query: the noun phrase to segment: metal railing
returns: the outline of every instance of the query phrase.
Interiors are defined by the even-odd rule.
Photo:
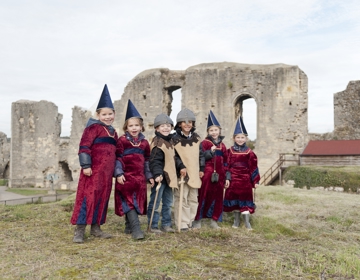
[[[268,185],[275,181],[278,178],[281,180],[282,169],[294,164],[285,165],[287,164],[285,163],[295,163],[295,165],[300,165],[300,159],[299,154],[295,153],[279,153],[279,158],[262,176],[260,180],[260,185]]]

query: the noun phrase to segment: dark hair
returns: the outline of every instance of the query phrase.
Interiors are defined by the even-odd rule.
[[[145,130],[145,128],[143,124],[143,120],[139,118],[135,117],[133,117],[139,120],[140,125],[142,128],[142,130],[140,131],[144,132]],[[129,119],[127,119],[124,123],[123,128],[122,128],[125,133],[127,131],[128,121]]]
[[[180,128],[180,124],[183,122],[184,122],[186,121],[181,121],[177,123],[175,127],[175,129],[178,128]],[[195,122],[196,121],[190,121],[192,122],[192,126],[195,130],[196,129]]]

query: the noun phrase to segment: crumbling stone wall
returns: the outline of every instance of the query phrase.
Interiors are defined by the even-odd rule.
[[[257,135],[256,150],[259,160],[259,167],[262,175],[278,158],[280,153],[297,153],[302,151],[308,139],[307,118],[307,76],[299,67],[284,64],[262,65],[254,65],[223,62],[225,63],[211,63],[196,65],[184,70],[175,71],[164,68],[152,69],[141,72],[128,83],[120,100],[114,102],[116,113],[114,126],[121,136],[127,102],[130,98],[143,116],[146,130],[145,135],[149,140],[154,136],[153,122],[156,115],[162,112],[170,114],[172,109],[173,91],[182,88],[181,107],[193,110],[197,118],[197,131],[202,137],[206,136],[207,115],[210,109],[214,111],[223,128],[222,132],[227,146],[233,144],[231,139],[235,121],[243,112],[243,101],[252,97],[257,103]],[[48,174],[56,174],[55,186],[65,183],[72,189],[76,189],[81,168],[77,157],[80,139],[87,121],[92,116],[91,111],[77,107],[73,107],[71,134],[69,139],[60,139],[60,124],[62,117],[53,103],[45,101],[40,102],[20,100],[12,104],[12,127],[10,177],[10,187],[38,186],[43,187],[49,186]]]
[[[359,112],[360,104],[360,81],[350,81],[347,86],[346,90],[334,94],[334,139],[345,140],[360,139],[360,110]]]
[[[298,66],[294,66],[282,64],[264,65],[254,65],[223,62],[225,63],[207,63],[190,67],[184,71],[174,71],[162,68],[146,70],[138,75],[128,83],[120,100],[114,102],[117,115],[114,125],[119,132],[124,122],[125,110],[128,98],[132,100],[144,119],[146,130],[146,136],[149,140],[153,135],[153,121],[156,115],[162,112],[171,114],[172,91],[182,88],[182,108],[187,107],[195,112],[197,119],[197,132],[205,138],[208,111],[213,110],[223,128],[222,134],[226,136],[225,143],[230,146],[234,124],[237,118],[243,111],[243,101],[253,97],[257,105],[257,137],[256,150],[259,160],[260,173],[265,172],[278,158],[280,153],[297,153],[302,151],[305,146],[307,139],[308,127],[307,122],[308,118],[307,110],[308,102],[307,93],[308,89],[307,76]]]
[[[92,115],[91,111],[85,109],[77,106],[74,106],[72,113],[72,122],[70,138],[68,143],[67,150],[66,161],[68,165],[68,169],[70,170],[71,174],[72,180],[68,180],[67,184],[69,184],[69,189],[76,189],[77,187],[81,169],[78,158],[79,144],[85,127],[88,120]]]
[[[58,108],[53,102],[43,101],[38,102],[25,100],[21,100],[16,102],[12,103],[12,112],[11,129],[12,131],[10,160],[10,174],[9,187],[45,187],[49,182],[48,176],[57,172],[59,159],[59,147],[62,115],[58,113]]]
[[[6,134],[2,132],[0,132],[0,179],[8,179],[9,177],[9,171],[10,153],[10,142],[8,139]]]

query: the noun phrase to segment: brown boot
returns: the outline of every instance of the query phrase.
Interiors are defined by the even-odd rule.
[[[73,241],[75,243],[83,243],[84,241],[84,237],[86,225],[77,225],[75,229]]]
[[[113,237],[109,234],[104,232],[100,229],[100,225],[96,224],[92,224],[91,227],[90,234],[96,237],[107,239]]]

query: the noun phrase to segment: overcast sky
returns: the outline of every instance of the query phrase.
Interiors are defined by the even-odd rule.
[[[323,133],[333,131],[333,93],[345,90],[349,80],[360,80],[360,4],[358,0],[330,1],[307,0],[297,1],[245,0],[147,1],[135,1],[45,0],[18,1],[0,0],[0,130],[11,137],[11,103],[23,99],[36,101],[47,100],[56,104],[63,115],[62,136],[70,135],[72,108],[76,105],[89,109],[97,101],[106,82],[113,100],[119,100],[128,82],[143,70],[162,67],[174,70],[183,70],[196,64],[222,61],[252,64],[267,64],[282,63],[299,66],[308,76],[309,86],[308,132]],[[245,103],[245,123],[251,139],[255,134],[255,102]]]

